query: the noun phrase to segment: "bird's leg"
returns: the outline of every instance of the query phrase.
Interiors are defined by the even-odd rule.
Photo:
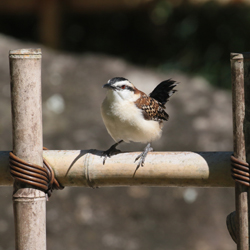
[[[108,150],[104,151],[103,150],[102,156],[104,157],[103,161],[103,165],[104,165],[107,158],[107,157],[111,157],[111,156],[121,152],[119,149],[116,149],[116,145],[117,147],[121,142],[122,144],[123,140],[120,140],[120,141],[111,146]]]
[[[151,143],[148,143],[143,152],[137,156],[134,162],[136,162],[138,159],[139,161],[136,168],[134,173],[133,176],[134,177],[136,172],[139,168],[140,166],[143,167],[144,165],[145,160],[148,153],[149,152],[153,151],[153,149],[150,144]]]

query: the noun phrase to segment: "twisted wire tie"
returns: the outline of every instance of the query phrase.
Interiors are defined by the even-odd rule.
[[[10,172],[13,178],[22,182],[26,184],[32,185],[32,186],[45,192],[50,197],[52,192],[54,189],[58,190],[62,190],[64,187],[59,183],[55,177],[54,171],[53,170],[47,161],[43,158],[43,167],[42,167],[38,165],[29,163],[21,159],[15,155],[11,152],[10,151],[9,156]],[[44,148],[42,149],[46,150],[48,149]]]
[[[236,182],[240,183],[248,187],[250,187],[250,171],[249,164],[246,162],[238,159],[232,155],[231,158],[231,173],[232,177],[235,181]]]

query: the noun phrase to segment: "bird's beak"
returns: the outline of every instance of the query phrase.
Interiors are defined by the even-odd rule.
[[[103,85],[103,88],[110,88],[110,85],[107,83]]]
[[[112,89],[113,89],[112,85],[108,83],[107,83],[103,85],[103,88]]]

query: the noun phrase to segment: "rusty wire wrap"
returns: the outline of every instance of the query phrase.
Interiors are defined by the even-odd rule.
[[[53,190],[55,189],[57,190],[65,188],[56,180],[53,169],[51,167],[45,159],[43,159],[43,167],[39,166],[40,165],[33,164],[26,162],[15,155],[11,152],[10,151],[9,156],[10,172],[13,178],[24,183],[32,186],[43,191],[48,194],[49,198],[50,197]]]
[[[231,172],[233,179],[237,182],[249,187],[250,185],[250,173],[249,164],[246,162],[242,161],[238,159],[232,155],[231,158]]]

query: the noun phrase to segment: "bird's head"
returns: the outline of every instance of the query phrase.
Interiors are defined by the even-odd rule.
[[[107,89],[110,95],[114,95],[123,99],[124,100],[133,100],[135,97],[135,93],[136,89],[134,85],[128,80],[126,78],[120,77],[115,77],[111,79],[102,87]]]

